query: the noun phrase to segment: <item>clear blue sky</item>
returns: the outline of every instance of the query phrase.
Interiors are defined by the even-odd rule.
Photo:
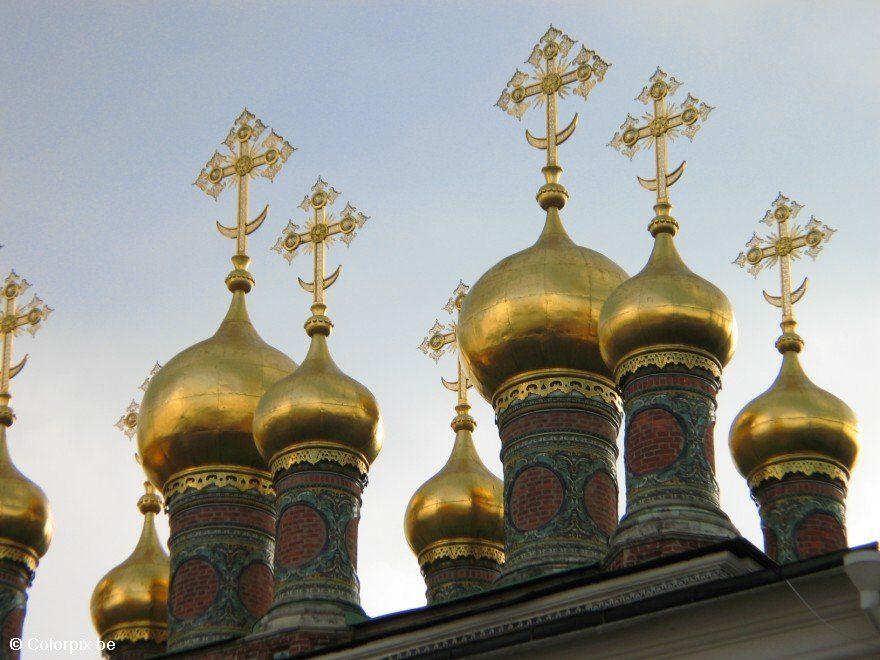
[[[777,290],[777,279],[767,272],[757,281],[730,264],[780,189],[839,231],[817,262],[798,262],[795,277],[811,276],[811,289],[797,309],[807,347],[804,363],[814,381],[846,400],[863,420],[864,450],[850,492],[850,540],[854,545],[877,537],[877,383],[878,261],[876,257],[880,108],[876,3],[357,3],[0,3],[0,267],[15,267],[57,311],[37,337],[17,343],[32,359],[14,385],[12,451],[18,465],[47,491],[57,517],[56,539],[39,570],[29,606],[26,634],[58,640],[93,636],[87,605],[95,581],[128,554],[136,540],[141,477],[130,447],[112,426],[152,365],[214,332],[229,300],[223,284],[233,246],[212,228],[216,219],[232,225],[234,197],[228,193],[217,204],[190,184],[245,105],[299,148],[272,185],[260,179],[251,186],[253,205],[271,203],[269,219],[250,242],[257,287],[248,298],[254,322],[266,340],[298,360],[303,357],[308,299],[294,279],[309,272],[305,260],[290,267],[268,249],[319,173],[372,218],[349,250],[331,250],[330,267],[343,260],[344,273],[329,295],[336,362],[374,391],[386,416],[386,446],[372,471],[360,529],[360,573],[364,606],[373,615],[423,604],[423,582],[401,532],[404,507],[414,489],[441,466],[451,445],[452,396],[440,387],[439,376],[455,374],[451,363],[439,368],[415,349],[460,277],[470,283],[500,258],[533,243],[543,219],[534,201],[542,155],[526,145],[522,129],[543,133],[540,115],[527,116],[522,125],[491,106],[550,21],[597,51],[614,66],[585,105],[579,97],[561,104],[561,121],[580,111],[581,127],[559,153],[571,199],[563,215],[571,236],[636,273],[647,259],[652,198],[634,180],[652,173],[650,156],[630,162],[605,146],[627,113],[642,109],[634,99],[658,63],[716,109],[693,144],[681,139],[671,146],[670,162],[688,159],[688,172],[673,191],[681,251],[691,268],[720,286],[734,302],[740,329],[739,349],[726,374],[717,421],[718,470],[724,506],[744,535],[760,544],[756,512],[726,450],[727,429],[740,406],[767,387],[777,371],[777,311],[761,300],[760,289]],[[499,473],[497,436],[488,404],[476,404],[477,442],[485,461]]]

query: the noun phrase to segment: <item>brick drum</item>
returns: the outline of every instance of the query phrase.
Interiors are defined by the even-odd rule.
[[[535,466],[524,469],[516,478],[510,492],[509,503],[510,515],[513,523],[519,530],[526,531],[536,530],[550,522],[558,512],[563,502],[564,490],[562,482],[553,471],[545,467]]]
[[[501,571],[501,566],[493,560],[486,558],[479,559],[467,556],[451,559],[445,558],[429,563],[423,567],[423,573],[427,587],[426,596],[429,605],[440,603],[478,593],[490,588],[500,575]]]
[[[298,568],[319,556],[326,545],[327,539],[327,525],[322,515],[314,508],[306,504],[297,504],[286,509],[279,519],[276,546],[276,561],[285,568]]]
[[[267,564],[260,562],[255,562],[244,568],[239,577],[238,586],[239,596],[244,606],[254,617],[258,619],[265,615],[272,603],[274,581],[272,570]]]
[[[846,534],[836,518],[828,513],[818,512],[809,515],[798,523],[795,534],[797,553],[800,558],[806,558],[829,553],[847,546]]]
[[[640,411],[629,423],[626,437],[625,458],[627,468],[636,475],[643,475],[667,468],[674,463],[683,450],[685,441],[681,426],[675,417],[667,410],[656,408]]]
[[[584,491],[585,506],[589,516],[603,533],[610,536],[615,530],[618,520],[617,512],[618,504],[618,495],[616,483],[611,475],[603,471],[598,471],[587,481]]]
[[[202,559],[191,559],[180,565],[173,577],[170,598],[172,611],[175,617],[182,619],[192,619],[206,612],[213,602],[219,592],[219,581],[216,570],[206,561]]]

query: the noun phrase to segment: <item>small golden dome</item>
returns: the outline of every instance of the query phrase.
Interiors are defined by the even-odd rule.
[[[312,332],[310,348],[302,364],[293,372],[270,387],[260,400],[254,415],[254,434],[257,447],[268,464],[279,455],[296,448],[334,449],[352,453],[369,465],[375,460],[382,446],[383,430],[381,415],[375,398],[367,388],[341,371],[330,356],[325,332],[329,332],[329,325]]]
[[[779,375],[768,390],[748,403],[733,421],[729,436],[730,449],[739,472],[748,479],[759,470],[775,464],[801,460],[827,462],[850,473],[858,455],[860,440],[860,427],[854,412],[840,399],[812,383],[802,369],[796,350],[785,350]]]
[[[457,333],[462,353],[477,388],[489,402],[506,382],[526,373],[558,369],[582,371],[608,378],[610,374],[599,352],[597,328],[601,309],[610,293],[628,276],[622,269],[604,255],[574,243],[565,231],[556,208],[549,207],[543,232],[534,245],[502,260],[486,272],[469,291],[462,304]]]
[[[675,247],[672,234],[664,231],[655,235],[655,243],[649,261],[643,270],[617,287],[605,302],[599,322],[599,337],[601,352],[609,368],[615,370],[625,361],[642,353],[666,349],[693,352],[711,358],[723,367],[733,355],[737,337],[737,327],[731,303],[719,288],[695,274],[684,264]]]
[[[140,538],[133,552],[127,559],[107,573],[99,582],[93,591],[90,608],[93,624],[101,639],[132,642],[150,639],[161,642],[167,637],[167,606],[170,576],[169,557],[160,543],[154,524],[155,515],[161,511],[161,501],[149,483],[145,484],[146,494],[139,499],[138,506],[145,517]]]
[[[441,470],[418,488],[407,505],[404,525],[405,535],[412,550],[422,563],[424,553],[451,545],[475,544],[495,549],[499,554],[504,550],[503,483],[481,461],[472,440],[473,420],[458,426],[451,455]]]
[[[260,398],[270,386],[294,370],[296,364],[282,353],[264,342],[254,328],[247,313],[244,291],[235,290],[226,316],[215,334],[210,338],[184,350],[169,361],[151,380],[143,399],[138,419],[138,445],[144,468],[151,481],[160,489],[174,475],[186,470],[210,466],[234,466],[262,470],[267,469],[254,444],[252,433],[253,413]]]
[[[0,552],[11,552],[17,556],[8,558],[21,561],[34,570],[37,562],[46,552],[51,541],[54,529],[54,523],[48,500],[42,489],[22,474],[13,463],[7,446],[5,425],[0,425]]]

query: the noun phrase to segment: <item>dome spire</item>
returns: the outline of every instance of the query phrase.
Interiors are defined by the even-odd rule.
[[[610,64],[584,45],[573,59],[568,59],[569,53],[577,42],[551,25],[535,46],[530,56],[526,61],[535,71],[531,76],[517,69],[496,103],[497,107],[520,120],[530,106],[546,106],[546,137],[537,138],[526,129],[526,140],[532,146],[546,151],[546,165],[542,169],[546,182],[539,190],[537,197],[538,203],[544,210],[563,208],[568,197],[568,192],[559,182],[562,171],[557,158],[558,146],[565,142],[574,132],[578,123],[577,113],[563,130],[557,131],[557,101],[571,93],[581,96],[586,100],[589,93],[597,83],[602,81]]]
[[[247,254],[247,236],[259,228],[267,216],[268,204],[254,220],[249,220],[249,179],[258,175],[272,180],[295,149],[273,130],[257,145],[258,141],[268,127],[245,108],[234,124],[223,143],[228,150],[229,154],[222,154],[217,150],[200,173],[194,184],[216,200],[224,188],[234,181],[238,190],[237,221],[235,227],[226,227],[218,221],[215,226],[222,235],[236,241],[236,249],[232,259],[234,268],[226,278],[227,287],[233,292],[238,291],[249,292],[255,282],[247,269],[251,259]]]

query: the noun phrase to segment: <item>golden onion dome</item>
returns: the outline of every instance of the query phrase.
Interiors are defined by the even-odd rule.
[[[155,527],[154,518],[161,510],[161,501],[149,483],[145,483],[146,493],[138,502],[138,508],[144,516],[143,526],[139,541],[131,555],[102,578],[94,589],[91,600],[91,615],[94,626],[100,638],[105,641],[127,641],[132,642],[150,639],[161,643],[167,636],[167,609],[170,575],[169,557],[160,543]]]
[[[376,399],[366,387],[341,371],[331,357],[327,343],[330,325],[328,320],[326,325],[306,325],[311,335],[310,348],[302,364],[293,372],[275,383],[261,398],[254,415],[254,435],[258,449],[267,463],[271,463],[278,457],[293,450],[342,451],[364,462],[368,466],[375,460],[382,446],[383,430],[381,415]]]
[[[664,350],[690,352],[708,358],[722,367],[728,363],[733,354],[737,337],[737,327],[731,303],[719,288],[692,272],[683,262],[675,246],[672,233],[667,225],[664,230],[656,233],[654,247],[647,264],[641,272],[621,284],[611,293],[602,309],[598,328],[601,353],[607,365],[615,372],[625,362],[642,354]]]
[[[802,369],[796,348],[790,345],[783,355],[781,368],[776,379],[769,389],[746,405],[733,421],[729,436],[730,449],[738,469],[749,481],[760,471],[782,464],[803,461],[823,463],[842,469],[848,478],[859,452],[860,428],[854,412],[840,399],[812,383]]]
[[[24,563],[32,570],[36,569],[37,562],[46,552],[51,541],[54,529],[54,523],[48,500],[42,489],[23,475],[13,463],[7,445],[5,425],[0,425],[0,557]]]
[[[255,446],[252,433],[253,414],[259,400],[270,386],[293,371],[296,366],[286,355],[265,343],[254,328],[247,314],[244,291],[235,289],[227,315],[213,336],[183,351],[170,360],[151,380],[143,399],[138,417],[138,445],[144,468],[151,481],[161,489],[171,477],[184,471],[213,466],[232,466],[262,470],[268,469]]]
[[[488,401],[508,382],[527,373],[559,369],[581,371],[608,378],[610,374],[599,352],[597,328],[601,309],[609,295],[628,276],[621,268],[602,254],[574,243],[563,228],[557,207],[549,207],[544,228],[537,242],[529,248],[507,257],[487,271],[471,288],[461,306],[457,334],[462,353],[477,388]]]
[[[405,515],[404,530],[409,545],[422,564],[430,561],[430,552],[441,552],[443,547],[457,545],[475,545],[488,547],[500,555],[504,546],[503,483],[481,461],[472,440],[473,420],[468,417],[469,423],[461,423],[461,418],[456,418],[458,424],[453,448],[448,460],[441,470],[418,488],[408,503]]]

